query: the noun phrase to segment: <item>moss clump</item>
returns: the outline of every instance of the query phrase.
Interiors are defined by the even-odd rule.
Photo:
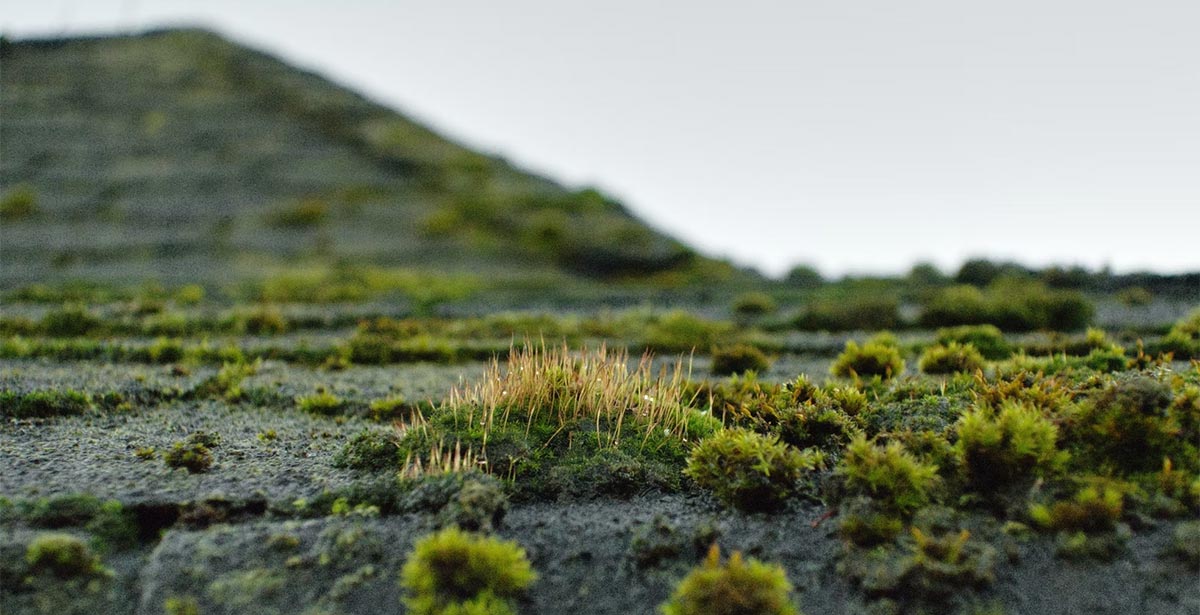
[[[856,378],[878,376],[885,380],[901,375],[906,365],[898,349],[892,344],[881,341],[869,341],[861,346],[852,340],[846,343],[844,351],[836,358],[831,368],[831,372],[834,376]]]
[[[1173,533],[1173,539],[1170,548],[1170,552],[1191,565],[1194,571],[1200,564],[1200,521],[1186,521],[1177,525]]]
[[[841,479],[846,495],[868,497],[881,510],[893,515],[905,517],[930,502],[934,491],[939,483],[937,466],[923,462],[904,448],[900,443],[894,441],[881,446],[859,435],[848,446],[835,472]]]
[[[213,463],[213,457],[208,447],[198,442],[184,441],[186,442],[177,442],[167,451],[163,453],[164,464],[172,468],[184,468],[190,473],[203,473],[208,471]]]
[[[38,212],[37,197],[35,192],[29,184],[22,183],[10,188],[0,199],[0,221],[7,222],[14,222],[32,217]]]
[[[298,408],[305,412],[326,416],[335,416],[342,413],[346,405],[344,401],[336,395],[324,389],[319,389],[315,394],[307,396],[298,396],[295,400]]]
[[[740,317],[744,317],[749,318],[763,316],[775,312],[778,306],[775,301],[771,296],[761,292],[747,292],[735,298],[732,307],[734,314]]]
[[[704,555],[714,545],[720,531],[709,521],[701,523],[688,530],[672,523],[664,515],[656,515],[650,521],[633,526],[629,547],[630,555],[640,570],[664,569],[683,557],[688,560]]]
[[[784,413],[771,428],[772,433],[777,434],[781,441],[799,449],[816,448],[831,455],[838,455],[860,430],[852,417],[837,407],[835,403],[823,397],[816,403],[804,403],[793,411]]]
[[[662,615],[800,615],[788,596],[793,589],[782,566],[761,562],[753,558],[744,561],[740,552],[734,552],[726,562],[721,563],[719,549],[714,543],[704,562],[685,577],[676,587],[670,599],[659,608]]]
[[[405,592],[404,603],[408,611],[416,615],[449,615],[454,614],[507,615],[516,613],[514,602],[536,578],[523,550],[516,543],[472,534],[452,527],[418,540],[401,572],[401,585]]]
[[[93,406],[90,396],[80,392],[71,390],[46,390],[25,392],[0,391],[0,415],[15,418],[38,418],[77,415],[83,414],[91,410]]]
[[[748,344],[737,344],[732,346],[715,349],[713,353],[711,370],[714,375],[728,375],[747,372],[747,371],[760,372],[766,371],[770,366],[770,362],[764,353],[756,347]]]
[[[1044,530],[1057,531],[1058,556],[1072,558],[1111,559],[1123,551],[1130,532],[1128,526],[1120,523],[1124,510],[1125,497],[1130,486],[1107,479],[1093,479],[1076,493],[1072,499],[1055,502],[1049,506],[1038,503],[1030,506],[1029,515],[1032,521]]]
[[[961,345],[953,341],[946,344],[938,344],[927,348],[920,358],[918,365],[921,372],[928,374],[972,373],[983,368],[985,363],[983,357],[975,347],[970,344]]]
[[[399,440],[406,471],[419,461],[435,463],[433,451],[461,451],[473,459],[466,465],[509,479],[534,498],[555,497],[558,485],[576,486],[589,476],[605,480],[598,467],[621,468],[620,476],[657,476],[665,465],[668,474],[677,478],[685,462],[692,427],[704,431],[711,429],[711,421],[698,416],[684,404],[683,373],[678,363],[674,370],[658,371],[646,355],[633,367],[626,354],[599,350],[573,354],[567,348],[526,347],[509,353],[506,366],[495,360],[479,383],[457,390],[446,403],[433,410]],[[621,478],[603,488],[625,489]]]
[[[676,310],[662,315],[649,323],[646,327],[643,343],[646,348],[664,352],[679,352],[702,351],[713,347],[732,327],[731,323],[705,320],[681,310]]]
[[[1094,306],[1078,292],[1048,289],[1040,283],[1011,278],[1001,278],[992,282],[985,291],[971,285],[957,285],[942,289],[926,302],[918,321],[924,327],[939,327],[990,324],[1006,331],[1026,331],[1039,330],[1070,331],[1083,329],[1089,324],[1094,314]]]
[[[1048,475],[1061,469],[1066,460],[1066,453],[1057,450],[1058,427],[1039,410],[1027,404],[1007,402],[998,411],[986,406],[977,407],[963,415],[957,424],[958,441],[955,446],[962,457],[968,485],[979,493],[992,493]]]
[[[901,324],[898,301],[892,297],[872,296],[856,296],[846,298],[817,300],[808,304],[792,323],[797,329],[808,331],[838,331],[893,329]]]
[[[943,345],[954,343],[973,346],[986,360],[1001,360],[1012,356],[1013,348],[1005,339],[1001,330],[993,325],[984,325],[969,325],[939,329],[936,335],[936,343]]]
[[[308,198],[297,202],[283,206],[265,217],[265,221],[274,227],[283,228],[303,229],[315,227],[325,223],[329,217],[329,205],[324,200],[316,198]]]
[[[186,444],[198,444],[210,448],[215,448],[219,446],[221,441],[221,436],[215,432],[210,432],[198,430],[190,433],[186,440]]]
[[[1181,461],[1198,459],[1195,442],[1199,432],[1186,428],[1196,420],[1190,416],[1195,410],[1175,405],[1175,395],[1170,386],[1150,376],[1138,375],[1131,377],[1118,377],[1070,416],[1066,433],[1075,446],[1074,453],[1095,467],[1107,467],[1124,474],[1156,471],[1165,457]]]
[[[100,330],[104,327],[104,322],[83,308],[76,305],[72,305],[47,312],[40,321],[40,326],[44,334],[53,337],[81,337]]]
[[[92,546],[99,551],[127,548],[134,545],[138,538],[138,529],[134,515],[117,500],[103,500],[87,494],[72,494],[32,500],[19,500],[6,509],[0,506],[0,521],[9,517],[20,520],[32,527],[53,529],[69,527],[82,527],[93,536]]]
[[[232,402],[244,399],[245,393],[242,384],[245,379],[257,373],[261,362],[248,363],[244,361],[234,361],[232,362],[224,362],[216,374],[206,379],[195,387],[187,396],[194,398],[217,398]]]
[[[289,323],[279,308],[274,305],[267,304],[258,306],[253,311],[237,316],[237,328],[250,335],[273,335],[285,333],[289,328]]]
[[[409,405],[404,397],[400,395],[393,395],[388,397],[374,400],[369,404],[369,417],[373,420],[382,422],[405,418],[412,414],[416,409]]]
[[[1072,499],[1056,502],[1049,506],[1042,504],[1033,504],[1030,509],[1030,517],[1039,526],[1047,529],[1071,532],[1095,533],[1113,531],[1120,520],[1123,512],[1125,493],[1120,487],[1106,481],[1101,481],[1084,487],[1078,491]]]
[[[59,533],[46,533],[38,536],[29,544],[26,550],[25,558],[31,572],[35,574],[48,573],[60,579],[82,578],[107,575],[107,571],[101,564],[99,559],[82,540],[69,534]]]
[[[690,454],[684,473],[703,487],[712,491],[723,503],[748,511],[774,510],[781,507],[802,488],[802,480],[822,463],[825,455],[814,449],[801,451],[778,441],[776,436],[766,436],[744,429],[728,429],[701,442]]]
[[[392,469],[398,469],[400,463],[399,454],[399,448],[395,439],[391,434],[369,429],[364,429],[343,446],[333,458],[333,466],[362,470],[377,471]]]
[[[949,602],[966,589],[988,586],[994,580],[995,548],[971,539],[969,531],[914,526],[897,544],[869,549],[851,549],[839,565],[840,570],[856,581],[869,598],[902,602],[907,608],[901,612],[949,612]]]
[[[191,596],[180,597],[176,596],[165,598],[164,603],[163,610],[166,615],[200,615],[200,611],[198,603],[195,597]]]
[[[1168,332],[1154,347],[1160,352],[1171,353],[1176,360],[1183,360],[1200,358],[1200,309],[1196,309],[1174,324]]]

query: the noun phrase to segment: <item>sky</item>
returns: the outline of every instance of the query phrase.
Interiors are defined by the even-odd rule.
[[[1010,0],[1005,2],[838,0],[712,2],[475,0],[318,2],[301,0],[4,0],[0,31],[11,37],[117,32],[178,25],[200,25],[331,78],[465,143],[572,186],[595,185],[621,200],[642,219],[704,251],[777,276],[796,264],[811,264],[827,275],[904,272],[920,261],[952,271],[969,256],[1009,259],[1033,266],[1055,264],[1169,272],[1200,271],[1200,3],[1189,0]]]

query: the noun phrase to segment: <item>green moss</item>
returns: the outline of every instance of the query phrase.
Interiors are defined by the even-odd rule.
[[[842,502],[839,506],[839,515],[841,519],[838,527],[840,536],[855,545],[869,547],[890,543],[900,535],[904,528],[904,522],[893,513],[881,511],[871,498],[856,497]]]
[[[198,442],[176,442],[169,450],[163,453],[164,464],[172,468],[185,468],[190,473],[203,473],[208,471],[213,463],[213,457],[208,447]]]
[[[854,580],[869,597],[876,600],[898,601],[903,607],[902,612],[950,612],[949,603],[967,590],[985,587],[993,582],[996,551],[991,546],[971,539],[968,530],[957,531],[913,526],[897,545],[877,547],[869,550],[851,549],[839,565],[839,570]]]
[[[783,413],[770,431],[778,435],[781,441],[799,449],[816,448],[830,455],[838,455],[860,430],[853,419],[843,411],[826,403],[805,403],[792,411]]]
[[[146,356],[149,363],[170,363],[179,361],[183,359],[185,355],[185,349],[182,341],[174,338],[159,337],[145,349]]]
[[[165,599],[163,607],[165,615],[200,615],[199,605],[194,596],[172,596]]]
[[[748,318],[763,316],[775,312],[778,306],[773,298],[765,293],[759,292],[747,292],[736,297],[733,303],[732,309],[735,315]]]
[[[483,615],[507,615],[516,613],[514,602],[536,578],[523,550],[515,543],[468,533],[451,527],[417,541],[401,572],[401,585],[405,592],[404,603],[408,611],[416,615],[444,615],[473,613]]]
[[[199,430],[190,433],[185,442],[190,445],[200,445],[211,449],[219,446],[221,441],[221,437],[218,433]]]
[[[198,284],[186,284],[176,289],[173,297],[176,302],[181,305],[193,306],[199,304],[204,301],[206,294],[205,288]]]
[[[640,570],[649,570],[662,567],[679,558],[705,554],[713,544],[716,530],[710,525],[702,524],[693,532],[687,532],[671,523],[667,518],[661,515],[657,515],[648,522],[636,524],[632,529],[629,549],[631,557]]]
[[[53,337],[81,337],[100,330],[104,327],[104,322],[80,306],[67,306],[62,308],[47,312],[40,321],[40,326],[44,334]]]
[[[672,493],[681,490],[681,462],[665,461],[622,449],[605,449],[586,452],[573,451],[549,463],[542,465],[538,472],[513,484],[514,497],[552,500],[565,498],[585,500],[599,497],[625,499],[647,492]]]
[[[390,469],[394,470],[399,468],[400,462],[398,445],[393,435],[375,430],[364,429],[353,437],[338,452],[333,459],[333,466],[362,470],[377,471]]]
[[[114,500],[109,500],[102,503],[99,509],[86,524],[85,529],[94,536],[93,544],[99,551],[120,550],[132,547],[137,544],[139,530],[135,516],[118,501]]]
[[[39,418],[78,415],[89,412],[94,407],[90,396],[84,393],[67,389],[68,390],[47,390],[23,392],[9,391],[0,391],[0,415],[15,418]]]
[[[415,411],[412,406],[408,404],[404,396],[396,394],[385,398],[373,400],[369,405],[369,416],[373,420],[382,422],[408,418]]]
[[[693,449],[684,472],[701,486],[712,491],[723,503],[745,510],[777,510],[804,488],[802,481],[821,465],[825,455],[814,449],[801,451],[780,442],[777,437],[763,435],[743,429],[727,429],[703,441]]]
[[[271,335],[285,333],[289,328],[289,323],[277,306],[267,304],[259,306],[254,310],[239,317],[240,329],[250,335]]]
[[[291,228],[300,229],[314,227],[324,224],[329,219],[329,205],[323,200],[315,198],[309,198],[280,208],[266,216],[265,221],[270,225],[282,228]]]
[[[646,348],[662,352],[707,352],[733,328],[727,323],[705,320],[681,310],[676,310],[659,316],[648,324],[644,336],[644,344]]]
[[[878,341],[870,341],[861,346],[853,340],[847,342],[844,351],[835,359],[830,371],[835,377],[868,378],[878,376],[885,380],[901,375],[905,367],[905,363],[896,347],[890,344]]]
[[[750,371],[757,372],[763,372],[770,368],[770,362],[764,353],[756,347],[748,344],[738,344],[731,346],[718,348],[713,351],[711,370],[714,375],[728,375]]]
[[[99,557],[94,554],[82,540],[69,534],[57,533],[45,533],[37,536],[27,547],[25,557],[30,570],[34,574],[50,574],[60,579],[66,579],[105,576],[110,573],[101,565]]]
[[[246,378],[256,374],[261,362],[248,363],[241,361],[223,362],[217,373],[200,383],[189,393],[189,397],[196,398],[216,398],[228,401],[237,401],[243,399],[245,395],[242,384]]]
[[[896,299],[884,296],[859,296],[834,299],[825,299],[813,301],[806,306],[803,312],[794,319],[792,325],[798,329],[808,331],[843,331],[891,329],[902,325],[899,310],[899,304]]]
[[[1067,457],[1066,453],[1057,449],[1058,427],[1038,409],[1026,404],[1006,402],[998,411],[986,406],[979,406],[963,415],[957,424],[957,449],[961,455],[969,486],[978,492],[986,494],[1005,490],[1014,485],[1027,485],[1037,478],[1048,476],[1062,469]]]
[[[860,435],[850,443],[834,473],[840,477],[847,495],[869,497],[882,511],[901,517],[908,516],[931,501],[933,494],[939,483],[937,467],[923,462],[909,452],[899,442],[890,442],[882,447]]]
[[[306,412],[326,416],[335,416],[342,413],[346,406],[345,402],[339,397],[331,392],[320,388],[316,394],[305,396],[298,396],[295,401],[299,410]]]
[[[1042,329],[1060,331],[1081,330],[1089,324],[1094,314],[1094,307],[1078,292],[1048,289],[1039,283],[1011,278],[1001,278],[992,282],[985,290],[969,285],[952,286],[939,291],[926,302],[918,322],[927,328],[990,324],[1006,331],[1029,331]]]
[[[1194,569],[1200,565],[1200,521],[1193,520],[1180,523],[1175,527],[1169,552],[1186,562]]]
[[[211,600],[232,610],[244,612],[270,601],[281,593],[286,582],[286,575],[281,571],[264,568],[225,572],[210,583],[207,589],[207,595]]]
[[[791,587],[782,566],[764,563],[752,558],[744,560],[740,552],[734,552],[726,562],[721,562],[718,547],[713,544],[705,561],[685,577],[675,588],[670,599],[659,607],[662,615],[800,615],[790,599]]]
[[[1099,372],[1117,372],[1125,370],[1130,360],[1125,354],[1124,350],[1119,348],[1099,349],[1092,350],[1089,354],[1084,357],[1084,365],[1093,370]]]
[[[938,344],[927,348],[920,358],[918,365],[921,372],[931,374],[971,373],[984,368],[984,360],[981,354],[970,344],[961,345],[953,341],[946,344]]]
[[[985,324],[983,325],[968,325],[939,329],[936,335],[936,343],[943,345],[954,343],[962,345],[970,345],[977,349],[984,358],[990,360],[999,360],[1008,358],[1013,352],[1012,346],[1007,342],[999,328],[992,325]]]
[[[1073,451],[1080,459],[1093,467],[1108,467],[1122,474],[1156,471],[1165,457],[1182,462],[1196,459],[1197,451],[1194,442],[1198,432],[1186,430],[1190,411],[1185,408],[1178,409],[1173,405],[1174,395],[1169,385],[1147,375],[1119,376],[1070,415],[1066,430],[1069,441],[1074,445]]]
[[[1195,309],[1186,316],[1175,323],[1163,338],[1152,347],[1159,352],[1166,353],[1171,353],[1176,360],[1183,360],[1200,358],[1200,309]]]
[[[1120,520],[1124,509],[1125,491],[1119,485],[1106,481],[1099,481],[1082,487],[1071,499],[1055,502],[1051,505],[1035,504],[1030,507],[1030,517],[1038,526],[1046,529],[1070,532],[1096,533],[1113,531]]]
[[[0,197],[0,221],[7,222],[13,222],[22,220],[32,217],[38,213],[37,196],[32,186],[23,183],[12,187]]]

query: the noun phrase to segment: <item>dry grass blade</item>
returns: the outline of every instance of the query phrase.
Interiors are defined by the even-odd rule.
[[[429,454],[426,458],[411,455],[407,456],[399,474],[401,478],[414,479],[429,475],[460,473],[480,468],[484,462],[476,456],[471,449],[463,450],[460,443],[456,442],[452,450],[440,441],[431,446]]]

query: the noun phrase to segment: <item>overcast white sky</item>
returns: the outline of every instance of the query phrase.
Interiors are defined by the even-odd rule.
[[[423,120],[451,136],[573,185],[594,184],[617,196],[649,222],[707,251],[774,274],[804,261],[827,273],[904,271],[918,259],[952,269],[968,256],[1011,258],[1032,265],[1054,263],[1168,271],[1200,270],[1200,5],[1192,0],[1109,0],[707,2],[478,0],[316,2],[289,0],[4,0],[0,31],[12,37],[199,24],[328,76]]]

